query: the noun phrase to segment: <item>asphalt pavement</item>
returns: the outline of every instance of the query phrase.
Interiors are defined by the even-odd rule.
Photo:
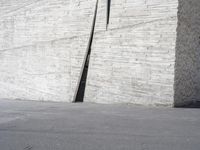
[[[30,101],[22,101],[0,100],[0,150],[200,150],[200,109],[186,108],[149,107],[120,104],[116,105],[109,105],[85,103],[76,103],[78,104],[66,103],[38,102]]]

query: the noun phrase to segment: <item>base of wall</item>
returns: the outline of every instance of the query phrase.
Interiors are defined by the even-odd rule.
[[[175,108],[200,108],[200,101],[195,101],[191,102],[192,101],[188,102],[176,103],[174,105]]]

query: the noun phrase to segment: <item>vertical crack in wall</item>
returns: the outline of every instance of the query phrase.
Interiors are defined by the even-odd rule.
[[[111,4],[111,0],[107,0],[107,16],[106,29],[107,30],[109,24],[110,18],[110,12]]]
[[[82,68],[80,77],[77,88],[74,98],[74,102],[82,102],[84,101],[84,97],[86,84],[88,71],[90,59],[91,50],[94,34],[95,27],[96,21],[97,12],[98,8],[98,0],[96,2],[96,4],[92,26],[90,35],[87,48],[85,57]]]

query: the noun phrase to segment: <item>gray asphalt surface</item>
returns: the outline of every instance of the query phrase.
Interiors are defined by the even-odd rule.
[[[130,105],[106,105],[85,103],[81,104],[57,103],[25,101],[12,101],[0,100],[0,150],[200,150],[200,109],[162,108],[146,107]]]

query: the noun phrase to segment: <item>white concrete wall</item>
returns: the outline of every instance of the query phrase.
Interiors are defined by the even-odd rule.
[[[4,0],[0,2],[0,99],[6,98],[11,99],[19,99],[61,101],[71,102],[73,98],[78,79],[80,76],[80,70],[88,41],[94,10],[95,0]],[[106,0],[100,0],[97,21],[94,38],[85,97],[85,101],[89,102],[110,103],[123,103],[150,104],[173,105],[173,94],[175,53],[178,0],[112,0],[110,24],[107,32],[105,31],[106,23]]]
[[[101,0],[98,12],[97,25],[93,46],[86,91],[85,101],[103,103],[132,103],[150,105],[172,105],[174,92],[173,90],[174,78],[175,48],[177,19],[177,14],[178,0],[112,0],[110,24],[107,32],[105,31],[106,15],[106,0]]]
[[[94,9],[95,1],[85,0],[84,1],[80,0],[4,0],[0,2],[0,82],[0,99],[19,99],[51,101],[72,101],[79,76],[81,66],[82,66],[83,57],[85,53],[90,30]]]

